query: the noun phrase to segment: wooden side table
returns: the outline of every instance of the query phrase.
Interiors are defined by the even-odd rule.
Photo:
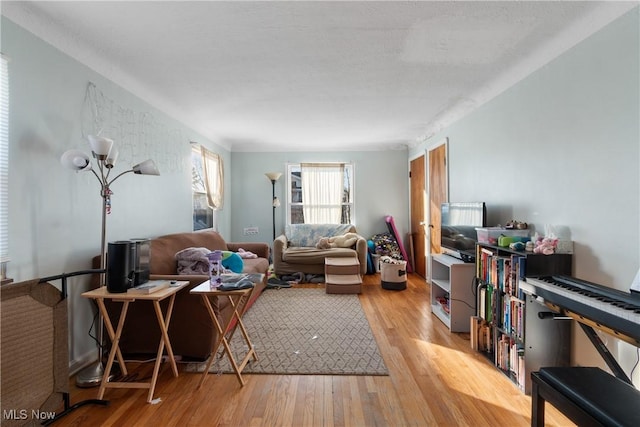
[[[219,337],[212,350],[211,355],[205,367],[198,385],[198,389],[202,386],[221,344],[224,346],[224,352],[226,353],[241,386],[244,386],[245,382],[241,374],[244,368],[251,358],[258,360],[256,353],[242,320],[242,315],[244,312],[243,299],[248,301],[255,287],[238,290],[221,291],[216,289],[212,289],[208,280],[190,290],[191,293],[201,295],[210,316],[219,334]],[[229,344],[231,338],[238,326],[249,349],[243,360],[238,363],[235,360]],[[233,309],[232,315],[221,325],[219,320],[211,305],[210,297],[227,297]],[[231,325],[235,320],[235,324]]]
[[[102,399],[106,388],[149,388],[147,403],[152,401],[160,366],[163,358],[163,352],[166,345],[168,357],[174,377],[178,377],[178,371],[168,334],[168,330],[176,293],[188,284],[188,281],[179,281],[169,287],[148,294],[126,293],[110,293],[105,286],[83,293],[81,296],[96,300],[100,311],[104,320],[104,324],[112,343],[107,363],[98,393],[98,399]],[[108,381],[115,357],[117,357],[123,375],[127,375],[127,370],[119,347],[119,343],[128,310],[129,304],[141,300],[152,301],[161,333],[160,341],[152,377],[150,382],[122,382]],[[115,332],[104,303],[105,298],[117,302],[122,302],[123,305]],[[166,313],[163,317],[160,301],[170,298]]]

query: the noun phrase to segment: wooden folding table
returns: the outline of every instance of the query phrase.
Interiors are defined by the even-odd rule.
[[[104,324],[111,340],[112,344],[104,374],[98,393],[98,399],[102,399],[106,388],[149,388],[147,399],[148,403],[152,401],[165,346],[174,377],[178,377],[178,371],[168,334],[168,330],[176,293],[190,282],[186,281],[178,281],[170,286],[148,294],[128,293],[110,293],[105,286],[83,293],[81,296],[96,300],[100,311],[104,320]],[[126,317],[129,305],[136,301],[152,301],[161,333],[160,341],[152,377],[150,382],[123,382],[109,381],[110,372],[115,358],[117,357],[123,375],[127,375],[127,371],[122,354],[119,347],[119,343]],[[105,299],[123,303],[116,331],[114,330],[104,303]],[[163,317],[160,301],[170,298],[166,313]]]
[[[201,295],[209,313],[213,323],[219,333],[219,337],[214,346],[210,357],[205,367],[197,388],[201,387],[217,354],[220,344],[224,345],[224,350],[241,385],[244,386],[245,382],[241,374],[244,368],[251,358],[258,360],[256,353],[242,320],[242,316],[245,306],[253,291],[254,287],[245,289],[222,291],[211,287],[209,280],[190,290],[191,293]],[[232,315],[221,324],[211,305],[210,297],[227,297],[232,307],[233,311]],[[237,363],[230,348],[229,342],[235,331],[239,327],[243,337],[248,347],[248,351],[240,363]]]

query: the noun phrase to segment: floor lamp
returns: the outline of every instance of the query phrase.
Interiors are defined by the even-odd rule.
[[[79,150],[69,150],[64,153],[61,158],[62,165],[77,172],[83,171],[92,172],[100,184],[101,190],[100,194],[103,200],[102,211],[101,243],[100,252],[100,268],[103,272],[100,279],[100,286],[105,286],[106,256],[106,215],[110,213],[112,192],[110,188],[111,184],[121,176],[131,172],[140,175],[159,175],[159,171],[153,161],[149,159],[135,165],[129,170],[122,172],[110,179],[110,174],[117,160],[118,152],[111,139],[97,136],[89,135],[88,139],[92,152],[96,168],[94,168],[90,156]],[[98,327],[97,331],[98,351],[98,359],[96,363],[80,371],[76,377],[76,385],[80,387],[92,387],[97,386],[101,383],[104,372],[102,361],[103,331],[103,319],[98,313]]]
[[[276,237],[275,220],[275,213],[276,207],[280,207],[280,200],[276,197],[275,192],[275,184],[282,174],[278,172],[270,172],[265,174],[272,184],[272,207],[273,211],[272,215],[273,241]]]

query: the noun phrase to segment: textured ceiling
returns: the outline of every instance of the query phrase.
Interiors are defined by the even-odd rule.
[[[313,151],[397,149],[419,143],[517,82],[637,4],[633,2],[559,1],[527,2],[514,1],[330,2],[217,2],[213,1],[149,2],[2,2],[2,14],[210,139],[234,151]]]

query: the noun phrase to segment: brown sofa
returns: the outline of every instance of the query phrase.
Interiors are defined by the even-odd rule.
[[[329,237],[342,235],[348,232],[357,234],[355,226],[351,225],[317,224],[294,224],[286,226],[285,233],[274,239],[273,252],[273,263],[275,275],[283,275],[301,272],[307,274],[324,274],[324,263],[326,257],[356,257],[360,265],[360,274],[365,276],[367,268],[367,254],[368,250],[366,238],[360,236],[352,248],[341,248],[317,249],[316,245],[320,237]]]
[[[171,234],[150,239],[150,280],[189,280],[189,285],[179,291],[176,297],[169,327],[169,335],[174,354],[190,359],[203,360],[209,357],[213,345],[219,336],[210,318],[201,296],[189,294],[189,290],[207,280],[209,276],[195,275],[178,275],[175,254],[181,250],[192,247],[203,247],[213,250],[221,250],[237,252],[240,248],[256,254],[259,258],[243,259],[244,265],[243,273],[265,273],[265,280],[256,285],[249,301],[245,303],[244,310],[248,309],[266,287],[266,275],[268,268],[269,245],[265,243],[228,243],[216,232],[208,230],[204,231]],[[125,355],[130,356],[155,355],[159,344],[160,334],[152,304],[147,301],[140,301],[130,305],[120,342],[120,348]],[[214,299],[211,304],[221,318],[228,318],[232,312],[227,298]],[[122,304],[110,302],[107,306],[111,320],[116,324]]]

